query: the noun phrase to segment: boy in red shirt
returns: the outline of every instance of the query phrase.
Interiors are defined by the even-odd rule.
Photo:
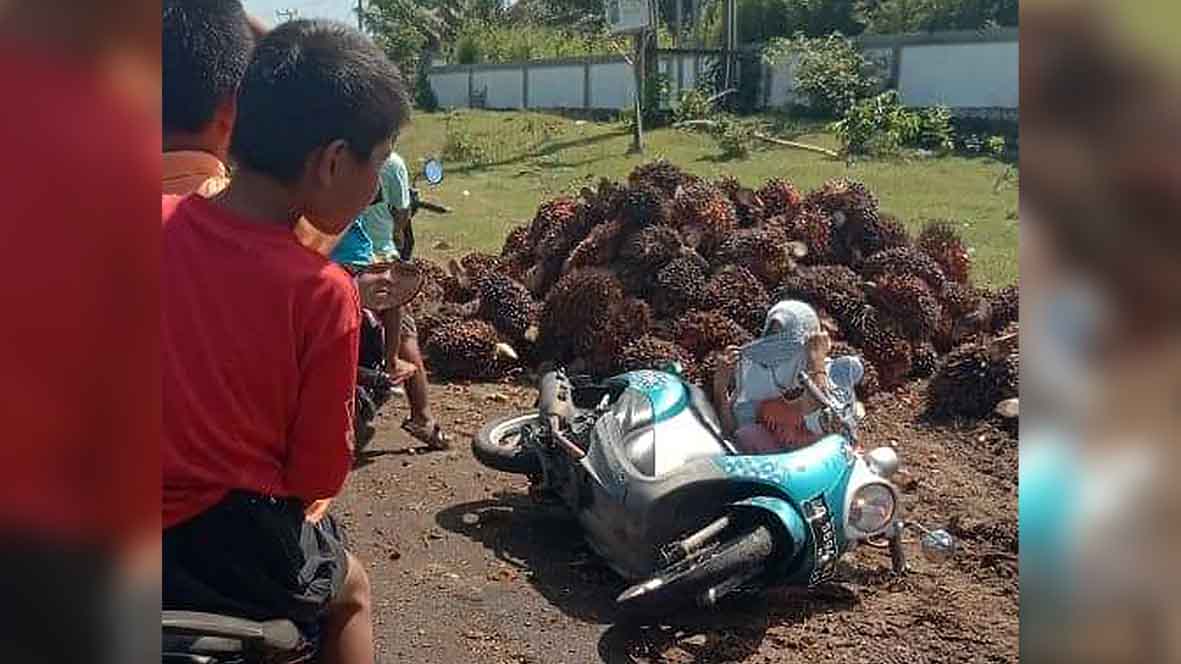
[[[408,121],[408,106],[398,70],[370,40],[342,23],[299,20],[280,26],[259,43],[239,89],[237,119],[230,150],[238,166],[226,190],[212,197],[164,198],[161,272],[162,440],[165,608],[222,612],[254,619],[291,618],[308,628],[322,627],[322,661],[373,664],[373,651],[368,580],[360,563],[345,550],[330,519],[305,519],[307,507],[339,493],[352,461],[351,416],[358,347],[359,303],[350,276],[323,256],[299,244],[291,230],[302,215],[324,233],[339,234],[375,196],[379,170],[400,127]]]

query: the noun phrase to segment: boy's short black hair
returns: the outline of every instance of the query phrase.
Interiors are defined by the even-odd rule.
[[[409,107],[402,78],[397,68],[373,42],[356,30],[340,22],[322,20],[296,20],[279,26],[260,42],[244,77],[238,99],[238,116],[230,151],[241,167],[272,176],[287,184],[299,178],[307,156],[314,150],[340,138],[346,141],[354,155],[368,160],[378,143],[389,138],[409,120]]]
[[[218,104],[235,94],[249,62],[254,43],[247,16],[240,0],[164,0],[162,28],[162,108],[164,129],[170,131],[199,132],[212,121]]]

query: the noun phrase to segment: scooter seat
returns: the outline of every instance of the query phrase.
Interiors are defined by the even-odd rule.
[[[201,638],[209,650],[224,652],[232,648],[234,642],[258,644],[267,649],[279,651],[293,651],[301,646],[303,638],[297,626],[291,621],[282,619],[259,622],[216,614],[185,611],[162,611],[162,628],[169,636],[190,641]]]

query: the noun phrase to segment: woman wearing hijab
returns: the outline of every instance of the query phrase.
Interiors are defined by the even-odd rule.
[[[839,423],[830,411],[799,383],[801,370],[831,400],[839,402],[853,399],[853,387],[863,376],[863,368],[857,358],[845,357],[828,360],[832,342],[815,311],[804,302],[785,300],[774,305],[768,313],[761,338],[739,349],[734,348],[713,379],[713,399],[726,433],[732,435],[740,451],[749,454],[777,452],[801,448],[839,430]]]

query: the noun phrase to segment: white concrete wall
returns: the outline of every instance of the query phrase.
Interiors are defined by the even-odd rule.
[[[793,54],[790,58],[785,58],[771,67],[771,72],[767,102],[768,106],[778,107],[799,102],[799,96],[794,92],[796,69],[799,60],[798,56]]]
[[[430,75],[431,86],[441,107],[445,108],[454,107],[466,107],[469,101],[468,94],[468,74],[465,70],[460,72],[436,73]]]
[[[620,109],[631,108],[634,104],[634,74],[631,66],[624,62],[614,63],[594,64],[591,68],[591,84],[590,107],[600,109]]]
[[[946,105],[955,108],[979,108],[988,107],[1017,108],[1019,97],[1019,48],[1016,42],[906,46],[902,48],[898,89],[903,103],[912,106]]]
[[[541,66],[530,65],[528,69],[529,82],[528,87],[528,104],[530,108],[582,108],[584,104],[584,86],[585,70],[584,65],[571,65]]]
[[[1014,41],[983,42],[952,33],[919,39],[920,43],[907,44],[916,38],[901,38],[899,62],[893,63],[895,38],[876,38],[865,52],[882,67],[881,75],[888,79],[895,64],[898,69],[898,88],[902,102],[909,106],[928,106],[942,104],[958,109],[987,108],[1018,109],[1018,43]],[[529,108],[579,108],[583,106],[583,63],[529,64]],[[634,79],[631,66],[622,61],[593,63],[590,68],[590,107],[598,109],[627,109],[633,106]],[[521,68],[476,66],[471,89],[478,94],[486,85],[488,108],[512,109],[523,107]],[[670,99],[676,101],[681,90],[694,87],[714,55],[663,55],[657,67],[671,80]],[[794,91],[794,69],[798,61],[795,57],[771,67],[765,98],[768,106],[777,107],[801,101]],[[467,71],[431,73],[432,85],[443,107],[468,105]],[[677,61],[683,62],[683,84],[678,88]]]
[[[474,71],[473,84],[473,91],[478,95],[486,85],[487,89],[486,107],[492,109],[518,109],[523,107],[523,89],[522,70],[518,68],[491,69],[482,71],[478,68]]]

